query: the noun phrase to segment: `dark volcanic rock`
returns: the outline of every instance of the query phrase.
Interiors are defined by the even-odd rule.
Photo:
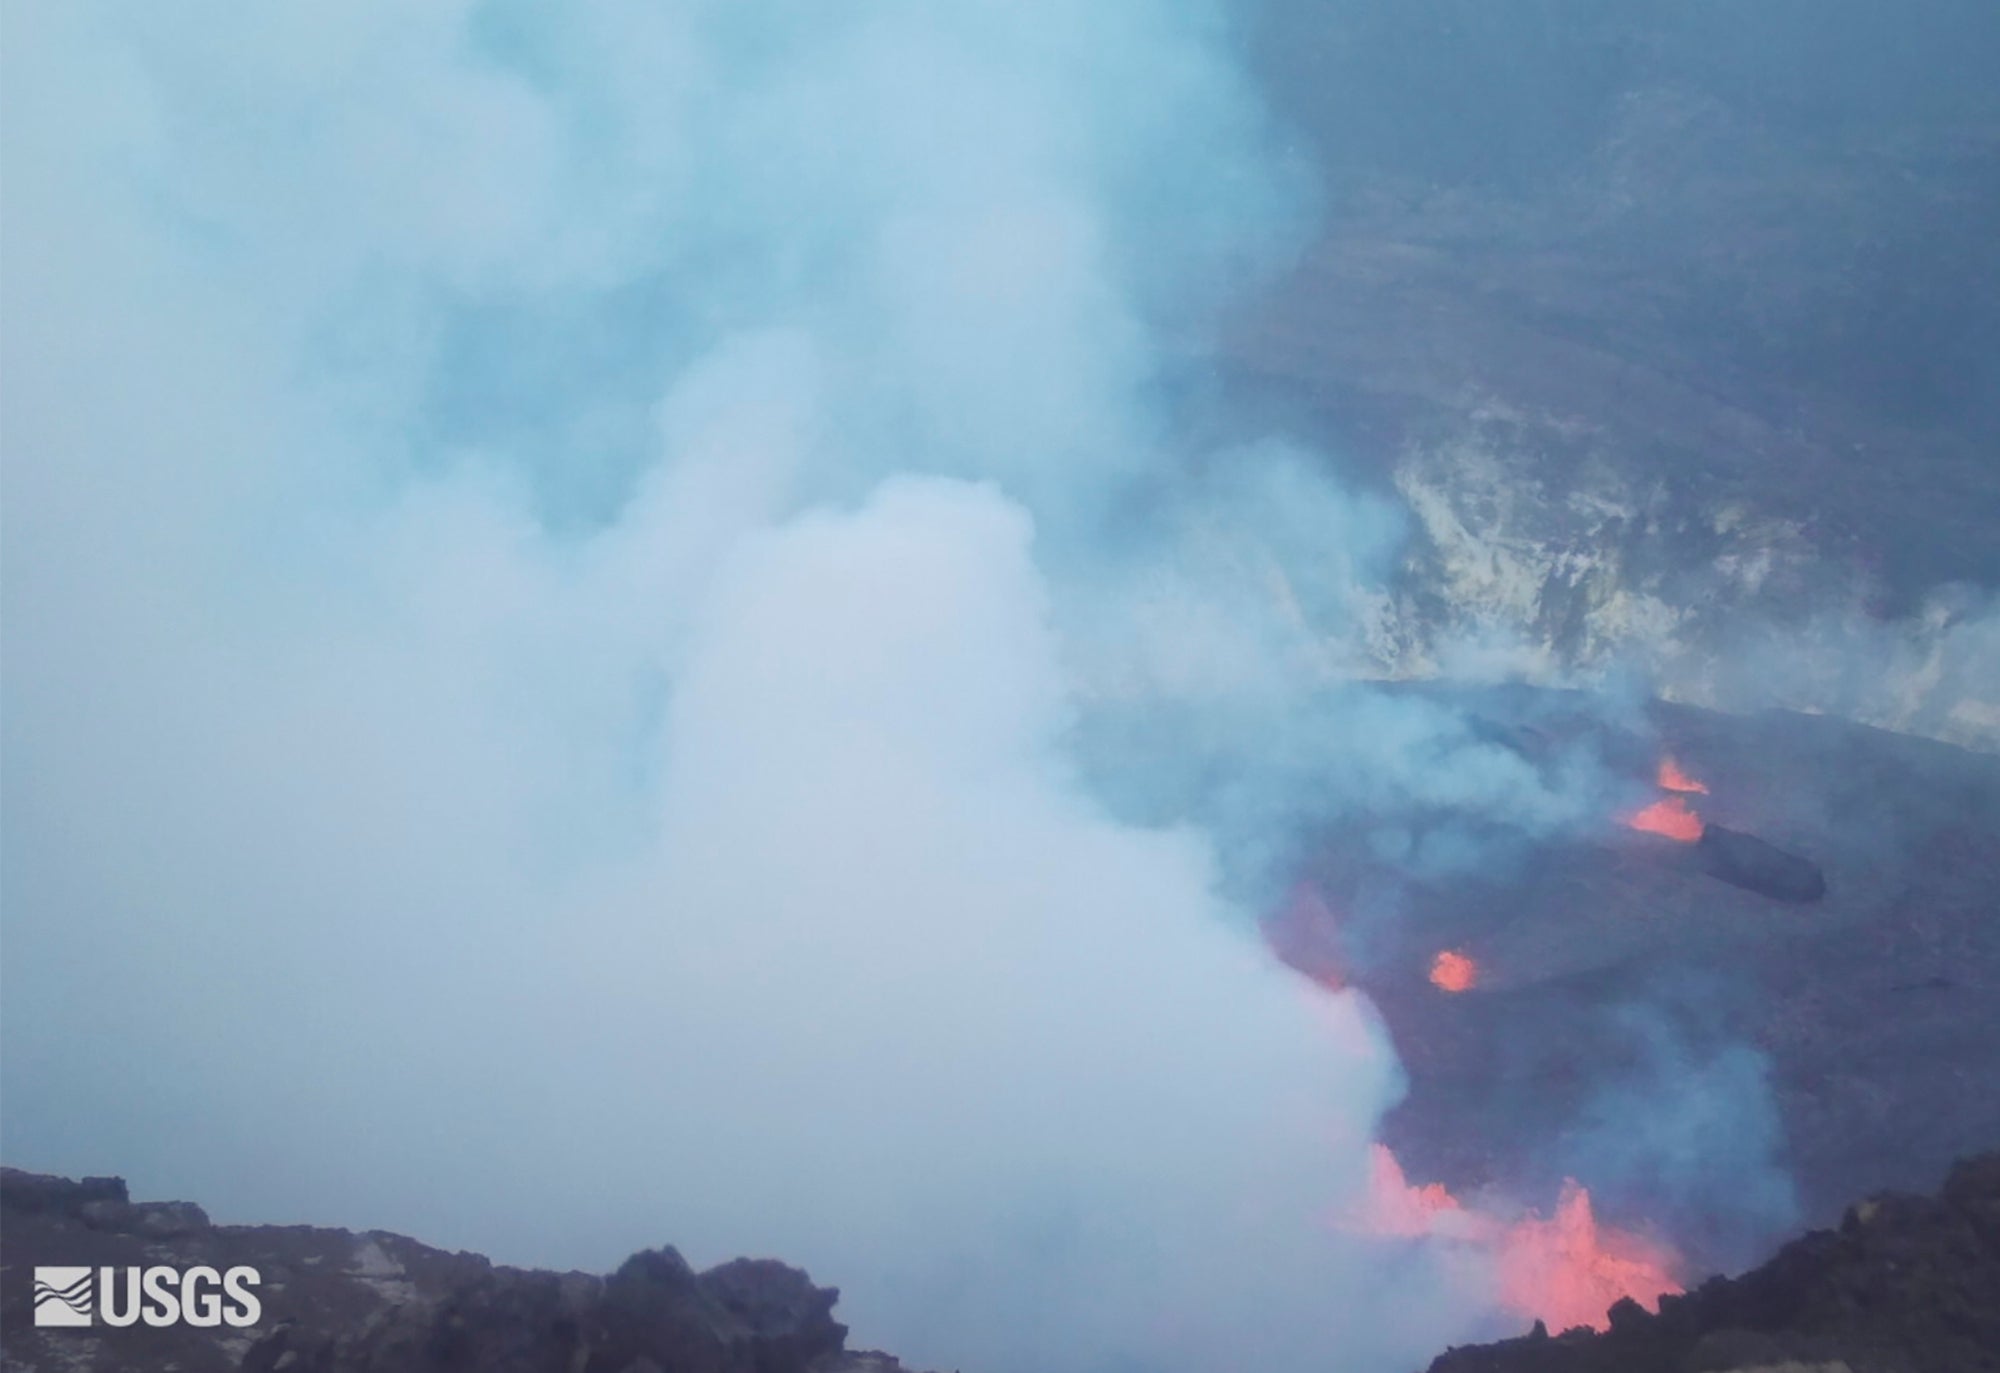
[[[1957,1165],[1937,1198],[1890,1194],[1851,1207],[1839,1229],[1813,1232],[1788,1245],[1767,1264],[1736,1279],[1714,1278],[1686,1296],[1664,1298],[1657,1317],[1635,1306],[1617,1310],[1606,1334],[1577,1330],[1552,1339],[1543,1331],[1496,1344],[1452,1350],[1433,1362],[1430,1373],[1702,1373],[1748,1369],[1846,1369],[1856,1373],[1972,1373],[2000,1369],[2000,1154],[1986,1154]]]
[[[1807,902],[1819,900],[1826,892],[1825,878],[1816,863],[1784,851],[1752,835],[1711,823],[1706,827],[1696,848],[1707,871],[1722,880],[1775,899],[1791,902]]]
[[[756,1335],[758,1369],[773,1372],[842,1348],[847,1329],[831,1317],[839,1292],[813,1286],[804,1273],[772,1260],[737,1259],[711,1270],[702,1279],[708,1293]]]
[[[439,1373],[451,1369],[495,1373],[901,1373],[901,1365],[887,1355],[844,1351],[846,1329],[831,1315],[839,1294],[778,1261],[740,1259],[699,1274],[671,1247],[636,1253],[609,1277],[507,1269],[471,1253],[445,1253],[395,1234],[278,1226],[213,1226],[199,1207],[184,1202],[132,1203],[121,1178],[68,1179],[0,1168],[0,1368],[10,1373],[59,1367],[85,1373],[174,1369],[181,1373],[359,1373]],[[32,1269],[37,1265],[255,1267],[263,1317],[250,1329],[172,1327],[37,1329],[33,1323]]]
[[[130,1205],[126,1185],[121,1178],[89,1177],[79,1180],[7,1169],[4,1173],[4,1187],[0,1187],[0,1196],[9,1215],[49,1214],[81,1218],[88,1207],[108,1204],[119,1208]]]

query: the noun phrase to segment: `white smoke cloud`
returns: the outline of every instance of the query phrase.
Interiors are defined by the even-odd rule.
[[[1113,531],[1164,463],[1153,345],[1298,232],[1300,204],[1227,62],[1220,15],[1171,5],[595,6],[576,12],[465,4],[129,14],[107,6],[10,6],[5,185],[5,1150],[21,1165],[130,1174],[138,1193],[198,1197],[225,1218],[386,1226],[519,1262],[607,1266],[636,1246],[673,1241],[700,1262],[769,1251],[843,1286],[856,1335],[921,1363],[1002,1368],[1403,1366],[1474,1326],[1485,1307],[1418,1250],[1386,1255],[1324,1221],[1365,1178],[1367,1134],[1396,1089],[1394,1061],[1360,1005],[1305,990],[1251,940],[1211,834],[1106,811],[1065,750],[1106,681],[1151,694],[1227,648],[1243,669],[1191,692],[1226,723],[1309,697],[1394,520],[1305,479],[1295,454],[1257,454],[1192,508],[1287,514],[1255,555],[1178,517],[1122,546]],[[1223,811],[1226,843],[1271,843],[1314,767],[1362,799],[1495,806],[1555,826],[1570,804],[1441,710],[1358,696],[1312,718],[1306,751]]]
[[[1606,1034],[1627,1037],[1638,1052],[1636,1064],[1603,1082],[1583,1107],[1556,1152],[1564,1168],[1591,1176],[1597,1194],[1610,1203],[1674,1218],[1676,1231],[1703,1246],[1708,1261],[1738,1268],[1752,1264],[1800,1217],[1796,1188],[1782,1161],[1785,1129],[1771,1090],[1769,1056],[1745,1044],[1728,1044],[1704,1053],[1656,1006],[1622,1006]],[[1725,1192],[1716,1188],[1718,1176],[1731,1180]]]

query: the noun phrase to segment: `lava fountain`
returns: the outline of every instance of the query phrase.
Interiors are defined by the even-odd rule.
[[[1462,1246],[1492,1264],[1498,1304],[1526,1319],[1540,1320],[1556,1331],[1582,1325],[1605,1330],[1610,1307],[1627,1296],[1655,1311],[1660,1296],[1683,1291],[1671,1275],[1680,1262],[1673,1250],[1639,1235],[1598,1222],[1587,1189],[1573,1181],[1565,1181],[1552,1215],[1531,1212],[1513,1217],[1467,1205],[1439,1183],[1411,1186],[1392,1151],[1379,1143],[1374,1146],[1368,1198],[1355,1212],[1341,1216],[1342,1227],[1386,1237],[1431,1238]]]
[[[1662,757],[1657,774],[1657,784],[1661,790],[1687,794],[1709,794],[1708,785],[1687,774],[1672,756]]]
[[[1681,843],[1695,843],[1702,839],[1706,827],[1685,797],[1696,794],[1705,795],[1710,791],[1706,784],[1688,774],[1672,756],[1662,756],[1657,768],[1656,783],[1659,789],[1670,794],[1636,812],[1624,821],[1628,828],[1669,838]]]
[[[1442,990],[1451,993],[1462,993],[1472,988],[1478,981],[1479,969],[1475,960],[1460,951],[1448,950],[1439,953],[1433,961],[1429,974],[1430,983]]]
[[[1686,773],[1671,756],[1663,757],[1657,771],[1657,786],[1670,794],[1630,816],[1625,822],[1631,828],[1699,846],[1700,860],[1705,870],[1718,879],[1776,900],[1798,903],[1818,900],[1827,889],[1824,875],[1813,861],[1778,848],[1753,835],[1705,823],[1687,800],[1688,795],[1709,793],[1707,785]]]
[[[1695,843],[1703,837],[1704,823],[1680,794],[1659,800],[1635,813],[1625,823],[1634,830],[1663,836],[1684,843]]]

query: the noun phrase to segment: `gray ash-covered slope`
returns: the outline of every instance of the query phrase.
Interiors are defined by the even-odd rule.
[[[1837,1229],[1816,1231],[1784,1247],[1774,1258],[1739,1278],[1714,1278],[1685,1295],[1665,1298],[1656,1316],[1629,1302],[1615,1309],[1607,1333],[1579,1330],[1552,1337],[1540,1328],[1525,1338],[1449,1351],[1433,1362],[1430,1373],[1722,1373],[1726,1370],[1796,1370],[1800,1373],[1975,1373],[2000,1369],[2000,1154],[1985,1154],[1957,1165],[1936,1197],[1890,1194],[1860,1203],[1847,1212]]]
[[[395,1234],[293,1226],[217,1226],[189,1202],[132,1203],[120,1178],[69,1179],[0,1168],[0,1367],[11,1373],[55,1369],[92,1373],[348,1372],[409,1373],[472,1369],[499,1373],[900,1373],[891,1356],[845,1350],[845,1328],[831,1315],[839,1293],[774,1260],[739,1260],[697,1274],[671,1247],[637,1253],[608,1277],[498,1267],[477,1254],[444,1252]],[[32,1274],[35,1265],[255,1267],[263,1315],[253,1328],[148,1327],[35,1328]]]
[[[1414,1178],[1544,1200],[1570,1175],[1590,1185],[1605,1213],[1666,1231],[1701,1269],[1738,1267],[1801,1224],[1830,1224],[1850,1198],[1884,1188],[1929,1189],[1953,1160],[2000,1140],[2000,758],[1830,719],[1774,712],[1744,717],[1656,705],[1643,728],[1610,732],[1599,746],[1631,767],[1634,791],[1592,831],[1457,874],[1422,879],[1387,871],[1357,846],[1330,839],[1308,875],[1323,894],[1320,942],[1291,933],[1293,962],[1362,987],[1378,1006],[1409,1077],[1408,1095],[1385,1121],[1384,1136]],[[1717,868],[1703,846],[1626,828],[1631,806],[1664,795],[1651,781],[1664,754],[1710,789],[1685,798],[1695,812],[1783,858],[1779,876],[1825,889],[1770,892]],[[1549,739],[1569,727],[1600,729],[1582,697],[1521,689],[1464,696],[1506,736]],[[1465,953],[1479,969],[1475,986],[1456,994],[1431,984],[1430,964],[1445,949]]]
[[[2000,689],[1990,630],[1931,659],[1966,623],[1989,623],[2000,561],[2000,150],[2000,9],[1968,3],[1722,6],[1357,0],[1334,11],[1277,3],[1262,6],[1262,83],[1329,183],[1326,228],[1292,272],[1237,313],[1223,364],[1238,413],[1286,424],[1337,454],[1345,472],[1396,490],[1414,515],[1412,540],[1373,643],[1383,671],[1405,677],[1435,673],[1455,636],[1503,624],[1552,668],[1642,661],[1677,700],[1730,707],[1761,698],[1988,748],[2000,746]],[[1983,673],[1952,661],[1976,652]]]

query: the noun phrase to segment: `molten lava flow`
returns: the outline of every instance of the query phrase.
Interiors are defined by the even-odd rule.
[[[1663,790],[1679,793],[1708,794],[1709,788],[1703,783],[1684,772],[1675,759],[1670,756],[1663,758],[1658,769],[1657,784]]]
[[[1572,1181],[1565,1184],[1552,1218],[1532,1216],[1511,1224],[1497,1250],[1501,1302],[1516,1311],[1541,1319],[1554,1331],[1584,1324],[1605,1329],[1609,1306],[1629,1295],[1657,1310],[1658,1296],[1682,1290],[1669,1276],[1675,1258],[1670,1252],[1635,1235],[1598,1225],[1587,1190]]]
[[[1453,993],[1465,992],[1477,983],[1479,972],[1478,966],[1472,958],[1458,951],[1448,950],[1438,954],[1432,964],[1429,974],[1430,983],[1442,990]]]
[[[1704,831],[1703,822],[1682,797],[1675,795],[1656,802],[1635,813],[1626,822],[1630,828],[1667,837],[1682,842],[1691,843],[1700,840]]]
[[[1525,1319],[1540,1319],[1555,1331],[1579,1325],[1607,1328],[1609,1307],[1627,1295],[1656,1311],[1659,1295],[1681,1291],[1670,1275],[1677,1261],[1670,1249],[1597,1222],[1587,1190],[1572,1181],[1565,1184],[1552,1217],[1531,1214],[1512,1220],[1466,1206],[1439,1183],[1412,1187],[1390,1149],[1378,1143],[1374,1147],[1368,1196],[1355,1212],[1342,1217],[1342,1227],[1384,1237],[1433,1237],[1458,1243],[1486,1258],[1496,1275],[1498,1303]]]

